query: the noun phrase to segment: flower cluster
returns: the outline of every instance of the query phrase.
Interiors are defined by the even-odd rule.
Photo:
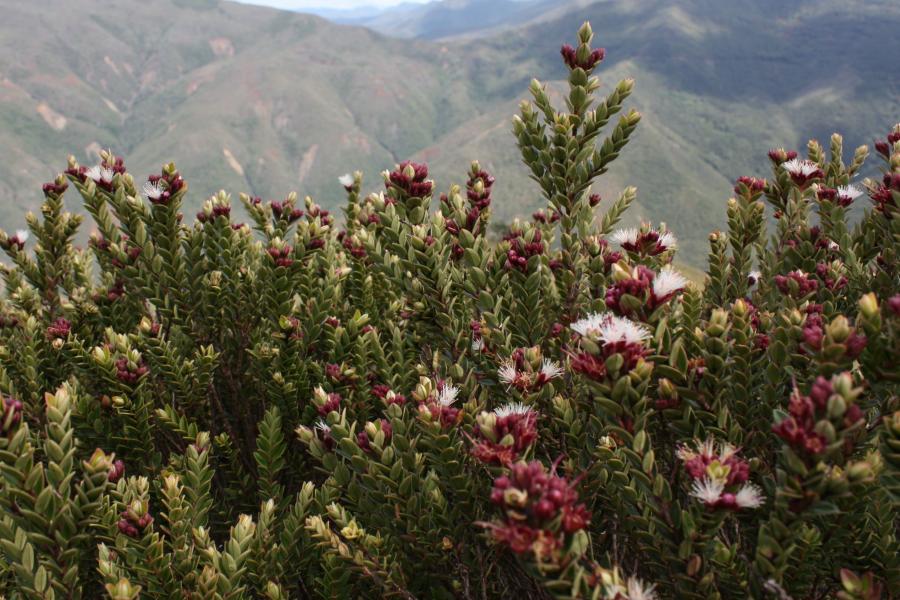
[[[153,523],[153,518],[149,511],[149,504],[146,500],[134,499],[128,506],[126,510],[121,513],[120,518],[117,524],[118,530],[123,534],[132,538],[139,538],[144,531]]]
[[[431,195],[434,183],[428,180],[428,170],[427,165],[415,163],[410,161],[406,161],[399,164],[393,171],[386,173],[385,184],[387,191],[394,195],[394,200],[399,201],[406,197],[425,198]]]
[[[823,178],[824,174],[818,164],[809,160],[805,160],[793,158],[785,162],[780,166],[787,172],[793,182],[802,189],[807,188],[813,181]]]
[[[462,410],[453,406],[458,401],[459,388],[446,381],[439,381],[436,385],[432,385],[431,381],[423,378],[412,395],[418,404],[419,414],[426,420],[437,423],[445,429],[458,424],[462,417]]]
[[[527,272],[529,259],[543,254],[545,250],[540,229],[535,228],[527,231],[523,231],[519,229],[514,229],[504,236],[504,240],[509,243],[509,247],[504,265],[506,269],[516,269],[522,272]]]
[[[51,340],[59,338],[66,339],[71,331],[71,323],[66,319],[62,317],[58,317],[47,329],[47,338]]]
[[[86,183],[88,180],[93,181],[96,186],[108,192],[112,192],[114,188],[114,179],[116,174],[124,174],[126,170],[123,159],[119,157],[115,157],[107,153],[103,153],[99,164],[89,168],[77,166],[72,166],[65,172],[82,183]]]
[[[125,471],[125,466],[123,460],[117,460],[114,453],[107,455],[102,449],[97,448],[88,460],[82,462],[87,472],[92,473],[106,472],[108,483],[116,484],[124,475]]]
[[[406,404],[407,400],[405,395],[397,393],[388,386],[381,384],[377,384],[372,387],[372,392],[374,396],[378,398],[387,406],[395,405],[402,406]]]
[[[768,155],[771,161],[776,165],[781,165],[797,158],[798,154],[797,152],[792,150],[788,151],[783,148],[769,150]]]
[[[860,392],[852,388],[852,378],[848,372],[834,376],[830,381],[821,376],[814,382],[808,395],[803,395],[797,387],[791,396],[788,408],[788,415],[773,427],[774,433],[783,440],[799,455],[810,464],[815,463],[820,455],[832,449],[840,450],[845,448],[845,435],[850,430],[859,427],[864,421],[864,414],[855,401]]]
[[[379,419],[378,421],[366,423],[364,429],[357,434],[357,443],[360,448],[367,452],[372,452],[372,445],[373,441],[378,447],[383,447],[390,442],[393,432],[392,424],[386,419]]]
[[[655,256],[677,248],[677,239],[669,230],[657,230],[644,226],[639,229],[633,228],[616,230],[610,236],[611,241],[621,246],[624,250],[644,256]]]
[[[9,437],[21,422],[24,405],[20,400],[6,395],[2,395],[2,420],[0,420],[0,436]]]
[[[224,217],[226,220],[230,218],[231,210],[230,204],[226,202],[221,201],[216,197],[205,202],[202,208],[196,215],[197,221],[203,223],[215,221],[219,217]]]
[[[139,355],[130,357],[122,356],[115,361],[116,376],[118,380],[129,385],[133,385],[148,373],[149,369],[143,359]]]
[[[598,48],[591,50],[585,46],[586,50],[583,52],[569,44],[566,44],[561,47],[560,53],[566,65],[572,70],[579,69],[586,71],[592,71],[605,57],[605,48]]]
[[[806,308],[807,315],[803,325],[802,332],[803,341],[807,350],[814,354],[818,353],[832,361],[842,360],[852,360],[858,357],[867,345],[867,338],[850,325],[849,321],[844,315],[838,315],[828,325],[824,324],[822,313],[822,306],[813,304]]]
[[[498,378],[504,384],[521,392],[532,392],[540,390],[547,383],[551,380],[561,376],[563,371],[559,364],[547,358],[543,358],[539,346],[530,348],[517,348],[512,354],[510,358],[506,359],[498,370]]]
[[[278,239],[273,239],[266,251],[273,261],[276,267],[289,267],[294,264],[293,253],[293,247],[289,244],[285,243]]]
[[[734,189],[735,193],[740,195],[744,193],[742,187],[749,191],[751,195],[758,194],[765,190],[767,182],[764,178],[759,178],[746,176],[742,176],[737,179]]]
[[[739,457],[739,449],[727,443],[716,443],[712,438],[703,442],[697,442],[692,446],[682,446],[678,452],[678,456],[692,481],[691,495],[702,501],[708,509],[738,510],[746,508],[757,508],[763,504],[762,491],[749,481],[749,464]]]
[[[166,168],[161,174],[155,175],[151,175],[143,186],[142,191],[144,195],[150,203],[156,205],[167,206],[175,195],[184,189],[185,183],[183,179],[177,170]]]
[[[900,123],[898,123],[888,133],[885,139],[875,140],[874,145],[876,152],[886,159],[890,159],[893,147],[900,139]]]
[[[324,417],[331,413],[339,410],[342,398],[339,394],[333,392],[328,393],[320,386],[314,390],[312,401],[319,415]]]
[[[22,251],[29,236],[29,232],[26,230],[18,230],[11,236],[6,236],[0,241],[0,245],[6,250],[13,250]]]
[[[295,222],[302,218],[305,214],[303,210],[295,207],[293,198],[289,198],[283,201],[273,201],[269,202],[269,207],[275,221],[284,220],[290,224]]]
[[[477,459],[485,463],[508,465],[520,459],[537,438],[537,427],[538,413],[530,407],[520,403],[512,403],[496,409],[492,412],[481,412],[476,419],[476,438],[472,453]]]
[[[874,186],[870,191],[870,197],[877,211],[881,213],[886,217],[891,218],[892,213],[897,211],[898,205],[895,196],[900,195],[900,172],[890,172],[883,175],[882,181]]]
[[[632,268],[625,266],[620,262],[612,266],[613,284],[606,290],[605,301],[607,307],[621,316],[645,319],[657,309],[667,303],[687,286],[688,280],[669,265],[665,267],[657,273],[642,265],[638,265]]]
[[[838,188],[830,188],[826,186],[819,186],[816,191],[816,198],[821,202],[830,202],[845,208],[851,206],[855,199],[863,194],[863,190],[853,184],[839,186]]]
[[[538,561],[556,563],[559,559],[566,536],[586,528],[592,518],[585,504],[579,502],[579,496],[573,483],[566,478],[547,471],[542,462],[534,461],[529,463],[519,462],[511,465],[510,474],[495,479],[490,500],[504,512],[504,522],[486,524],[491,529],[494,539],[519,554],[532,553]]]
[[[784,275],[776,275],[774,279],[777,289],[784,295],[799,299],[804,298],[816,292],[819,286],[819,281],[813,276],[800,270],[794,270]]]
[[[581,336],[580,351],[571,355],[571,365],[573,370],[583,374],[594,381],[603,381],[607,378],[610,365],[618,364],[618,372],[629,372],[642,363],[649,350],[644,344],[653,335],[646,326],[616,315],[599,313],[591,315],[572,324],[571,329]]]

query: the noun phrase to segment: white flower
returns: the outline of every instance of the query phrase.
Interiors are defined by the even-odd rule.
[[[656,276],[653,281],[653,294],[658,298],[664,298],[685,288],[688,283],[687,279],[668,264]]]
[[[543,359],[540,373],[548,380],[561,376],[564,372],[561,366],[557,363],[548,359]]]
[[[735,502],[738,507],[755,509],[762,505],[764,501],[763,495],[761,489],[757,486],[751,483],[747,483],[741,488],[735,496]]]
[[[677,239],[675,235],[668,231],[664,231],[666,232],[661,233],[659,237],[658,244],[666,249],[673,249],[677,248]]]
[[[516,369],[515,365],[512,361],[508,360],[502,363],[498,371],[498,379],[507,385],[512,385],[518,377],[518,373]]]
[[[165,191],[164,187],[160,185],[161,181],[160,179],[155,183],[145,182],[142,188],[144,196],[150,201],[159,200]]]
[[[795,158],[782,164],[784,168],[788,173],[793,175],[807,177],[816,172],[819,168],[817,164],[811,161]]]
[[[656,600],[657,596],[654,590],[656,585],[645,586],[643,582],[639,579],[632,577],[627,580],[627,600]]]
[[[602,326],[610,317],[608,314],[594,313],[570,325],[571,329],[583,337],[593,338],[598,335]]]
[[[720,499],[724,489],[725,484],[723,481],[706,478],[702,480],[695,480],[692,487],[691,495],[709,505],[715,504]]]
[[[756,284],[761,278],[761,272],[757,270],[751,270],[748,275],[748,279],[751,286]]]
[[[450,385],[445,385],[440,388],[438,395],[437,401],[440,405],[446,407],[451,405],[456,402],[459,391],[458,387]]]
[[[608,316],[600,328],[598,337],[606,344],[621,342],[632,344],[642,343],[652,337],[652,332],[645,326],[623,317],[615,316]]]
[[[86,170],[86,176],[97,183],[103,182],[104,183],[110,183],[115,173],[110,169],[101,165],[96,165]]]
[[[485,346],[484,339],[480,337],[473,340],[471,346],[472,351],[478,353],[482,352]]]
[[[626,229],[619,229],[615,231],[609,236],[611,241],[621,246],[628,244],[635,244],[639,236],[639,231],[635,228],[628,228]]]
[[[29,236],[29,232],[26,230],[19,229],[21,230],[16,230],[15,234],[15,238],[22,243],[24,243],[28,240]]]
[[[837,190],[839,197],[850,200],[850,201],[854,200],[858,197],[863,194],[863,190],[856,186],[852,184],[844,186],[839,186]]]
[[[834,241],[830,239],[827,246],[830,251],[835,251],[835,252],[840,250],[840,246]]]
[[[339,183],[346,188],[351,187],[354,183],[354,178],[350,173],[342,175],[338,179]]]
[[[515,402],[513,403],[509,403],[503,406],[496,408],[493,412],[496,417],[501,418],[515,414],[520,415],[524,415],[534,412],[529,406],[519,402]]]
[[[314,428],[324,433],[329,433],[331,430],[331,428],[324,419],[320,419],[315,422]]]

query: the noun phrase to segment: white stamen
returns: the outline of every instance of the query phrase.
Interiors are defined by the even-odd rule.
[[[609,316],[600,328],[598,338],[607,344],[619,342],[624,342],[630,344],[636,344],[644,342],[652,337],[652,332],[645,326],[625,318],[617,316]]]
[[[751,483],[746,483],[735,496],[735,502],[738,507],[754,509],[760,507],[764,502],[764,498],[761,489],[757,486]]]
[[[673,249],[677,248],[677,239],[675,235],[667,231],[660,234],[658,242],[659,245],[667,249]]]
[[[346,188],[351,187],[354,183],[354,178],[350,173],[342,175],[338,179],[339,183]]]
[[[613,232],[609,237],[611,241],[621,246],[628,244],[633,244],[637,241],[639,234],[638,230],[634,228],[629,228],[625,229],[619,229]]]
[[[502,363],[498,371],[498,377],[500,381],[507,385],[512,385],[518,377],[518,373],[516,369],[515,365],[512,361],[508,360]]]
[[[784,163],[783,166],[787,172],[795,176],[800,175],[807,177],[816,172],[819,168],[817,164],[812,161],[795,158]]]
[[[165,190],[160,184],[159,180],[155,183],[145,182],[142,188],[143,193],[148,200],[158,200],[162,195]]]
[[[687,279],[668,264],[658,273],[653,282],[653,294],[658,298],[663,298],[684,289],[688,283]]]
[[[445,385],[440,388],[437,399],[438,403],[442,406],[449,406],[456,402],[459,391],[458,387],[450,385]]]
[[[570,325],[571,329],[583,337],[594,338],[599,335],[600,329],[603,325],[610,317],[608,314],[594,313]]]
[[[724,490],[724,483],[723,481],[706,478],[702,480],[695,480],[692,487],[691,495],[709,505],[714,504],[719,500]]]
[[[546,379],[552,379],[561,376],[564,372],[561,366],[557,363],[548,359],[544,359],[542,363],[541,372]]]
[[[525,415],[534,412],[529,406],[519,402],[512,403],[496,408],[493,412],[496,417],[501,418],[514,414]]]
[[[628,579],[627,584],[627,600],[657,600],[657,596],[654,590],[656,585],[649,585],[647,586],[639,579],[633,577]]]
[[[110,169],[101,165],[95,165],[87,170],[86,176],[97,183],[103,182],[108,184],[113,180],[114,172]]]
[[[844,186],[838,187],[837,191],[839,196],[842,198],[846,198],[850,200],[853,200],[863,194],[863,190],[856,186],[852,184]]]

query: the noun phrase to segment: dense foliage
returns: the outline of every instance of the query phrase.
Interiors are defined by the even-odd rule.
[[[703,285],[690,284],[672,265],[677,240],[664,226],[613,230],[637,194],[632,187],[608,203],[590,189],[626,145],[641,116],[633,110],[617,117],[633,86],[624,80],[600,100],[595,70],[604,57],[585,24],[575,46],[562,48],[570,86],[560,110],[537,81],[512,126],[524,159],[548,206],[495,241],[488,239],[493,178],[474,163],[465,186],[451,186],[432,207],[435,188],[424,165],[404,163],[384,175],[385,191],[364,196],[360,173],[340,180],[348,195],[344,228],[310,199],[266,202],[242,195],[251,224],[235,223],[228,194],[211,197],[190,226],[179,211],[188,186],[172,164],[139,185],[110,152],[91,169],[71,161],[65,174],[46,185],[41,217],[29,216],[30,233],[0,234],[0,243],[10,258],[0,320],[0,506],[0,591],[10,598],[284,598],[327,597],[475,598],[830,597],[872,599],[900,585],[896,518],[900,496],[900,272],[900,125],[875,144],[884,177],[854,184],[868,154],[863,146],[845,164],[840,135],[833,136],[828,151],[811,141],[804,159],[792,151],[772,150],[770,179],[740,178],[727,205],[728,231],[711,234],[708,275]],[[83,218],[63,210],[63,194],[73,187],[96,226],[87,249],[74,245]],[[873,202],[855,225],[848,224],[848,209],[866,193]],[[774,211],[774,232],[768,233],[765,204]]]

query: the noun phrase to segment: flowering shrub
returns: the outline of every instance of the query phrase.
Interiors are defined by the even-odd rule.
[[[308,198],[267,202],[241,195],[249,223],[238,223],[224,191],[207,200],[192,224],[181,211],[188,185],[173,164],[140,183],[111,152],[89,169],[71,160],[65,174],[45,186],[41,216],[28,215],[28,232],[0,233],[0,245],[12,262],[3,271],[6,293],[0,305],[0,592],[11,598],[213,599],[330,597],[473,598],[873,598],[900,587],[897,517],[900,499],[900,204],[900,125],[875,144],[883,177],[859,181],[868,150],[861,146],[846,163],[840,135],[833,135],[828,152],[813,140],[804,153],[773,149],[769,178],[740,177],[727,204],[728,229],[710,236],[709,267],[703,285],[690,283],[673,264],[678,241],[664,225],[614,230],[637,194],[631,187],[610,203],[592,192],[592,185],[624,149],[641,116],[627,111],[603,134],[633,89],[623,80],[599,100],[596,71],[604,57],[586,24],[562,53],[569,80],[564,109],[554,108],[547,89],[536,81],[512,126],[523,158],[548,204],[531,219],[514,223],[501,241],[488,240],[493,177],[475,163],[464,187],[453,185],[438,197],[425,165],[404,163],[384,175],[384,190],[364,195],[361,173],[340,178],[348,198],[342,222]],[[64,210],[63,195],[79,194],[95,230],[86,249],[73,243],[84,219]],[[847,213],[865,194],[872,201],[854,224]],[[766,204],[775,220],[768,233]]]

